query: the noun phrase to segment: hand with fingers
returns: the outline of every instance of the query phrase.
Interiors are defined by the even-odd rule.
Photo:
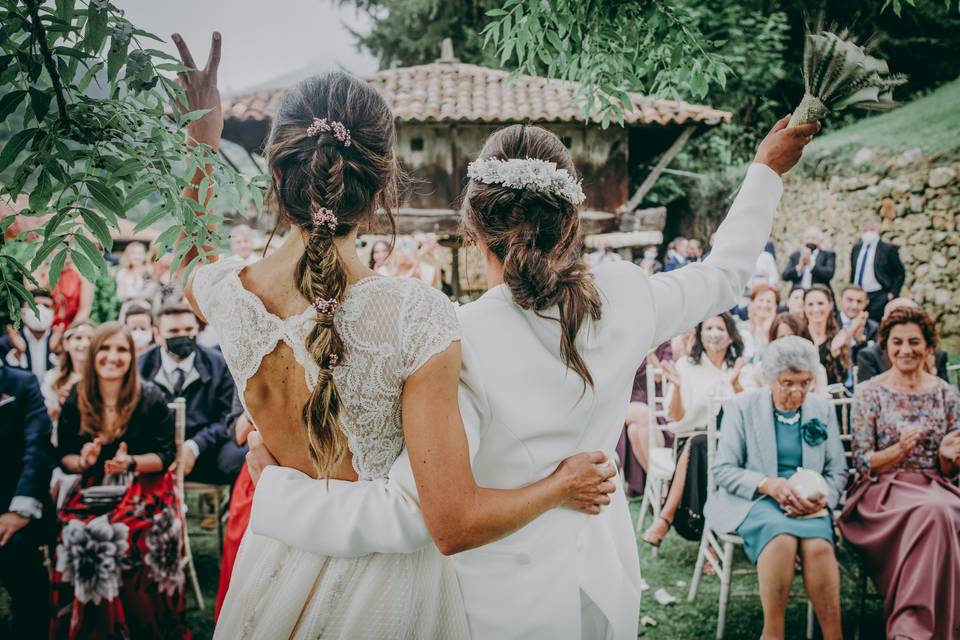
[[[90,442],[83,444],[79,455],[80,459],[79,464],[82,470],[88,469],[95,465],[100,456],[101,450],[104,443],[103,439],[99,436]]]
[[[758,487],[758,491],[774,499],[781,507],[785,511],[790,515],[801,513],[806,513],[806,509],[810,508],[810,502],[800,497],[786,479],[778,477],[768,477],[761,483],[761,487]]]
[[[278,465],[278,461],[274,458],[267,448],[261,436],[255,428],[247,437],[247,443],[250,448],[246,456],[248,471],[255,486],[258,483],[263,471],[267,466]]]
[[[960,466],[960,430],[955,430],[944,436],[939,447],[939,455],[944,459],[952,463],[954,467]]]
[[[926,430],[918,427],[909,427],[901,432],[899,441],[893,446],[897,447],[899,455],[899,460],[901,461],[909,457],[913,452],[919,443]]]
[[[17,513],[12,512],[8,512],[0,515],[0,547],[6,546],[17,532],[29,524],[30,519]]]
[[[564,498],[561,505],[585,513],[595,515],[600,513],[602,506],[610,504],[610,494],[615,491],[615,486],[611,479],[616,475],[615,466],[607,461],[607,456],[602,452],[597,451],[573,455],[562,461],[553,474],[564,486]]]
[[[792,128],[786,128],[791,116],[786,116],[777,122],[758,147],[754,162],[767,165],[778,174],[782,175],[789,171],[800,159],[805,146],[821,128],[818,122],[800,125]]]
[[[195,143],[207,144],[216,150],[219,146],[223,128],[223,120],[220,95],[217,84],[217,73],[221,55],[221,33],[213,32],[211,47],[206,65],[203,69],[198,68],[186,43],[180,34],[174,33],[172,38],[179,52],[183,64],[188,70],[178,73],[178,84],[184,89],[188,105],[180,105],[181,111],[211,110],[202,117],[188,124],[188,138]]]
[[[131,469],[132,461],[131,457],[128,453],[126,442],[121,442],[116,453],[113,458],[105,462],[104,469],[107,474],[115,474],[124,473]]]

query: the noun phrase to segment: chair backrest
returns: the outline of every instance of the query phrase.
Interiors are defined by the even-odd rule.
[[[947,365],[946,370],[947,368],[948,381],[957,386],[960,386],[960,363],[953,363]]]
[[[184,397],[178,397],[172,402],[168,404],[168,408],[174,413],[175,421],[175,441],[176,461],[175,465],[176,481],[178,496],[182,502],[184,495],[184,479],[182,459],[182,452],[185,440],[186,420],[186,402]]]
[[[648,411],[648,452],[657,447],[658,439],[658,432],[669,423],[668,408],[665,395],[657,395],[657,379],[662,380],[661,389],[665,389],[667,384],[663,376],[663,368],[653,365],[648,355],[646,370],[647,401]]]
[[[729,398],[725,398],[715,395],[710,398],[709,407],[709,411],[706,434],[707,442],[707,493],[708,497],[716,490],[716,484],[712,472],[715,460],[720,428],[720,417],[723,404]]]

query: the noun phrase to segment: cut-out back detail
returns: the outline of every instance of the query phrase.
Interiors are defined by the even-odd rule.
[[[340,419],[348,440],[354,467],[360,479],[384,478],[403,447],[400,399],[404,380],[434,355],[442,351],[460,336],[454,305],[441,293],[416,279],[369,277],[349,286],[333,320],[344,344],[344,352],[333,372],[344,406]],[[238,274],[246,265],[238,258],[228,258],[199,268],[194,276],[193,293],[201,312],[218,333],[223,354],[236,382],[241,401],[247,410],[245,395],[247,381],[259,370],[262,360],[282,342],[289,346],[298,364],[303,368],[307,387],[312,390],[317,383],[319,368],[305,347],[305,341],[316,321],[316,310],[308,305],[303,312],[283,319],[269,312],[260,298],[243,286]]]

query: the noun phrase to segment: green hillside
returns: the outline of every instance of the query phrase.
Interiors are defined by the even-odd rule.
[[[892,111],[863,119],[851,125],[828,132],[814,140],[808,147],[808,155],[814,158],[869,147],[884,149],[897,152],[918,147],[928,154],[960,151],[960,78],[940,87],[929,94]]]

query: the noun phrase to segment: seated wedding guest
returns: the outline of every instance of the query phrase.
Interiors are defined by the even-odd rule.
[[[390,244],[383,240],[377,240],[374,244],[371,249],[370,259],[368,265],[371,270],[380,273],[382,269],[386,269],[386,264],[391,252]]]
[[[812,342],[801,318],[791,313],[781,313],[773,320],[769,331],[768,342],[772,342],[781,338],[789,336],[798,336]],[[745,390],[750,390],[768,386],[769,382],[763,374],[762,361],[758,361],[745,366],[740,378],[741,383]],[[818,363],[814,376],[814,383],[810,393],[824,396],[828,395],[827,386],[827,373],[823,365]]]
[[[867,310],[868,302],[868,295],[860,286],[850,284],[841,291],[839,317],[841,328],[847,331],[850,336],[851,362],[856,363],[860,350],[875,343],[879,327],[879,323],[869,318]]]
[[[704,251],[702,243],[699,239],[692,238],[687,241],[687,263],[699,262],[703,257]]]
[[[156,336],[158,345],[140,357],[140,371],[143,378],[157,384],[168,403],[181,396],[186,399],[186,437],[182,457],[185,475],[192,481],[232,485],[244,462],[245,450],[237,445],[230,436],[228,425],[235,393],[234,381],[220,352],[197,344],[200,323],[190,307],[182,304],[164,306],[157,318]]]
[[[138,376],[131,335],[118,321],[101,324],[91,340],[82,377],[66,401],[58,425],[57,454],[64,472],[81,475],[81,490],[67,497],[59,516],[62,528],[56,555],[54,578],[55,631],[51,638],[114,637],[134,638],[187,637],[184,616],[183,532],[182,509],[176,497],[174,474],[168,471],[175,458],[175,428],[173,415],[158,388]],[[105,491],[107,485],[119,487],[112,501],[105,503],[87,498],[83,490]]]
[[[137,304],[132,304],[121,314],[123,324],[130,332],[135,344],[136,354],[138,358],[151,349],[154,345],[155,331],[152,313],[148,307]]]
[[[647,380],[647,366],[659,367],[662,362],[673,361],[671,342],[667,341],[649,354],[636,372],[624,429],[616,449],[626,481],[628,496],[642,495],[645,479],[645,474],[648,464],[649,436],[649,414]],[[673,432],[661,431],[656,434],[658,447],[671,446],[674,440]],[[664,380],[661,378],[655,382],[656,394],[662,398]]]
[[[144,299],[150,295],[152,287],[152,269],[147,263],[147,249],[141,242],[131,242],[125,248],[120,259],[120,267],[115,276],[117,287],[117,297],[122,301],[133,299]]]
[[[37,380],[30,372],[9,367],[0,362],[0,437],[4,445],[0,448],[0,583],[10,596],[9,611],[12,616],[11,638],[46,638],[50,620],[49,577],[39,546],[53,542],[55,523],[49,488],[55,458],[50,439],[51,426]]]
[[[744,356],[751,362],[759,360],[765,347],[769,340],[770,327],[777,314],[780,300],[779,291],[768,284],[760,282],[752,289],[747,309],[747,318],[737,325],[744,342]]]
[[[835,252],[820,248],[823,241],[823,231],[815,225],[811,225],[804,230],[802,238],[802,246],[791,254],[787,265],[782,274],[784,280],[791,282],[803,289],[808,289],[817,283],[828,287],[834,275],[836,266],[836,256]]]
[[[889,369],[891,365],[884,350],[879,343],[875,343],[863,348],[859,351],[856,362],[857,366],[857,383],[862,382],[870,379]],[[940,348],[936,348],[931,350],[926,359],[925,368],[927,372],[937,376],[944,380],[949,382],[947,365],[948,361],[948,353]],[[907,298],[897,298],[888,302],[884,315],[884,320],[894,310],[901,308],[920,309],[914,301]]]
[[[60,341],[59,335],[55,335],[52,326],[54,315],[54,299],[47,290],[33,288],[30,292],[37,307],[37,313],[25,301],[21,308],[23,325],[18,332],[9,325],[6,336],[0,336],[0,354],[7,365],[32,372],[36,377],[38,382],[42,381],[47,371],[55,367],[58,361],[55,344]]]
[[[676,529],[681,536],[693,540],[699,540],[702,530],[702,508],[705,497],[707,462],[704,436],[695,433],[706,429],[712,403],[743,391],[739,378],[746,361],[742,356],[743,342],[730,315],[725,313],[705,321],[696,326],[693,344],[689,356],[677,359],[674,363],[661,363],[664,373],[671,385],[667,393],[667,403],[671,430],[680,441],[680,451],[668,494],[658,519],[643,533],[643,541],[658,547],[676,521]]]
[[[835,412],[829,400],[808,393],[814,381],[814,372],[819,363],[818,352],[809,341],[795,336],[772,341],[763,357],[764,376],[771,381],[770,387],[748,392],[725,403],[713,474],[718,486],[703,510],[712,530],[741,535],[748,559],[757,566],[764,620],[763,638],[784,638],[787,600],[794,577],[797,557],[800,556],[805,589],[816,613],[825,639],[841,639],[840,576],[834,548],[833,525],[830,512],[837,504],[846,482],[847,470]],[[809,500],[800,495],[787,480],[801,467],[820,473],[826,482],[827,494]]]
[[[755,265],[753,275],[748,283],[748,287],[753,288],[754,280],[762,280],[772,287],[776,287],[780,281],[780,276],[776,261],[774,243],[768,242],[765,247],[763,252],[759,256]]]
[[[230,233],[230,248],[232,253],[243,261],[247,265],[257,262],[260,258],[255,253],[253,231],[248,225],[244,224],[232,226]]]
[[[89,344],[96,329],[95,325],[89,322],[81,322],[69,328],[64,334],[63,343],[64,349],[60,356],[58,366],[46,372],[42,382],[41,389],[49,416],[54,424],[57,422],[63,405],[69,393],[75,384],[80,380]]]
[[[817,347],[821,363],[827,371],[828,385],[846,382],[851,363],[848,333],[839,327],[836,319],[834,298],[831,290],[824,285],[816,284],[805,290],[803,295],[804,315],[807,329],[815,346]]]
[[[796,315],[801,318],[804,318],[804,302],[803,302],[805,290],[799,287],[794,287],[789,294],[786,302],[787,312]]]
[[[843,538],[861,553],[879,594],[883,595],[887,638],[957,638],[960,633],[960,491],[953,481],[960,470],[960,397],[953,386],[924,370],[927,356],[938,345],[937,331],[928,315],[916,307],[901,307],[891,312],[881,323],[879,341],[893,367],[855,389],[857,401],[853,415],[853,459],[860,476],[847,498],[839,524]]]
[[[634,263],[641,267],[643,269],[650,275],[661,272],[663,269],[663,265],[658,259],[658,251],[657,247],[652,245],[645,248],[641,258],[634,259]]]

